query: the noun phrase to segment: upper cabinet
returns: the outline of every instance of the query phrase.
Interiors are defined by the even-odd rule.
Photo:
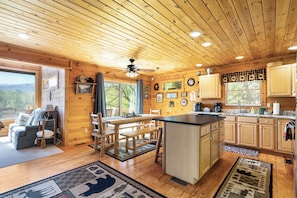
[[[221,90],[220,75],[218,74],[209,74],[211,75],[207,75],[199,76],[200,95],[200,98],[221,98]]]
[[[296,64],[286,64],[288,65],[275,66],[271,67],[267,67],[267,96],[270,97],[295,97],[296,94],[295,89],[296,68]]]

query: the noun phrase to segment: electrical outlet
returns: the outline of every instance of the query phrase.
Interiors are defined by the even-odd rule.
[[[270,108],[270,103],[267,103],[267,108]]]
[[[84,131],[86,133],[88,133],[88,128],[85,128]]]

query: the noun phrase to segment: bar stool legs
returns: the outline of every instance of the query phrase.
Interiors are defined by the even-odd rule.
[[[161,147],[163,132],[163,130],[160,126],[157,140],[156,147],[155,161],[157,164],[158,160],[158,157],[162,158],[160,157],[162,157],[162,153],[160,153],[160,147]]]

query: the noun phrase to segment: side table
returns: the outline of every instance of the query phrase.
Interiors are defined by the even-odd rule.
[[[41,119],[43,120],[39,120],[39,125],[38,129],[40,132],[40,126],[42,127],[41,130],[42,130],[42,134],[40,146],[41,148],[45,148],[46,146],[45,133],[44,135],[45,127],[47,122],[53,122],[53,127],[54,135],[53,139],[54,137],[54,144],[56,144],[56,128],[55,119]]]

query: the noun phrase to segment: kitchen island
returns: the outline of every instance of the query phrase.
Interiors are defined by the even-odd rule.
[[[220,133],[220,129],[219,122],[225,118],[217,115],[195,115],[187,114],[185,115],[180,115],[156,118],[155,120],[161,121],[163,122],[164,138],[163,158],[162,162],[164,172],[169,175],[192,184],[196,184],[210,169],[219,159],[220,153],[219,145]]]

